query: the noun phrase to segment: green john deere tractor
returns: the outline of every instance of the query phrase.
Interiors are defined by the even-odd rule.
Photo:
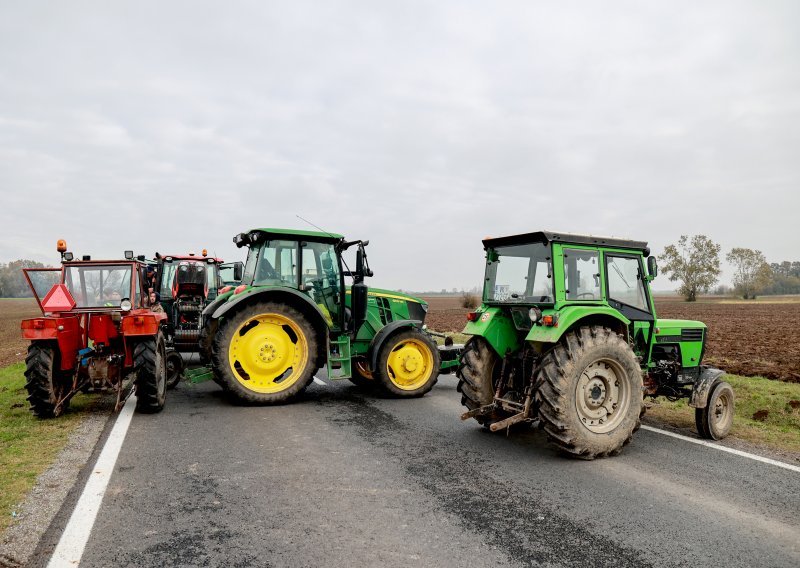
[[[240,285],[222,292],[204,309],[201,339],[201,356],[211,368],[188,373],[194,382],[210,377],[241,401],[259,404],[283,403],[290,400],[306,388],[321,367],[327,365],[328,378],[348,379],[360,386],[374,386],[395,397],[419,397],[431,390],[440,373],[452,372],[457,366],[461,345],[438,348],[424,328],[427,306],[424,301],[402,293],[368,288],[363,279],[372,276],[365,250],[368,241],[346,241],[343,236],[329,233],[283,229],[256,229],[233,237],[236,246],[249,248]],[[346,265],[341,255],[351,247],[357,247],[354,271]],[[352,278],[352,286],[345,286],[345,277]]]
[[[473,418],[495,432],[519,423],[538,423],[558,449],[572,456],[587,459],[618,454],[639,427],[644,408],[642,396],[686,398],[695,409],[697,430],[704,438],[719,439],[727,435],[733,420],[734,394],[729,384],[720,380],[722,371],[701,365],[706,339],[706,324],[694,321],[657,319],[649,284],[657,275],[656,261],[645,242],[550,232],[536,232],[484,240],[486,267],[482,307],[470,313],[464,333],[472,335],[460,357],[458,390],[467,409],[461,419]]]

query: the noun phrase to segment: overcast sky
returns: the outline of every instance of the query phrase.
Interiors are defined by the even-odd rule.
[[[728,250],[735,245],[761,249],[771,261],[800,259],[800,2],[783,2],[419,2],[45,2],[0,0],[0,263],[22,257],[56,264],[55,240],[65,237],[74,253],[118,258],[127,247],[143,253],[208,249],[232,261],[243,257],[230,240],[235,233],[260,225],[308,228],[296,215],[352,238],[368,238],[374,285],[419,290],[479,285],[483,270],[482,237],[545,229],[622,236],[649,241],[656,254],[683,234],[705,233]],[[662,275],[654,287],[667,290],[672,284]]]

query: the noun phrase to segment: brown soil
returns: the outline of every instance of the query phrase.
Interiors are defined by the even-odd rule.
[[[709,337],[705,359],[706,363],[718,366],[730,373],[746,376],[760,376],[790,382],[800,382],[800,298],[781,298],[775,303],[768,301],[730,303],[724,300],[702,298],[699,302],[687,303],[676,297],[657,297],[656,310],[660,318],[686,319],[703,321],[709,326]],[[442,332],[459,332],[463,330],[468,310],[460,307],[460,297],[432,296],[425,298],[430,307],[426,322],[431,329]]]
[[[34,299],[0,299],[0,367],[19,362],[24,361],[27,351],[28,341],[22,339],[20,325],[22,319],[33,317],[41,314]]]

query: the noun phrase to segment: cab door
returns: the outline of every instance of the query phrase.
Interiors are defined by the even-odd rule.
[[[635,344],[640,352],[646,352],[654,323],[652,300],[644,283],[644,272],[641,257],[632,254],[614,253],[605,252],[605,267],[607,298],[608,304],[632,322],[630,332]]]

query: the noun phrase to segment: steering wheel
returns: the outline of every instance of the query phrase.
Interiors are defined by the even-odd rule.
[[[584,292],[576,295],[576,298],[579,299],[584,296],[591,297],[590,299],[594,300],[595,298],[595,296],[593,292]]]

